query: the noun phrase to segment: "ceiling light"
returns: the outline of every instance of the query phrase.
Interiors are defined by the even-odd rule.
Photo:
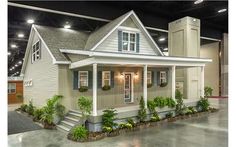
[[[19,61],[18,64],[22,64],[22,61]]]
[[[28,18],[27,23],[32,24],[34,23],[34,20],[33,19],[29,19]]]
[[[12,55],[11,54],[11,52],[8,52],[8,56]]]
[[[12,68],[13,69],[15,69],[14,65]]]
[[[163,51],[168,51],[168,48],[164,48]]]
[[[195,22],[196,20],[194,17],[193,21]]]
[[[63,28],[68,29],[72,27],[68,24],[67,24],[63,26],[65,27]]]
[[[226,8],[218,10],[218,13],[222,13],[227,11],[227,9]]]
[[[16,44],[11,44],[11,48],[17,48]]]
[[[161,42],[166,40],[166,38],[160,38],[159,41],[161,41]]]
[[[18,36],[19,38],[23,38],[24,36],[24,34],[23,33],[19,33]]]
[[[205,0],[197,0],[193,3],[195,4],[199,4],[203,2]]]
[[[17,63],[16,65],[15,63],[15,67],[18,67]]]
[[[12,71],[12,69],[9,70]]]

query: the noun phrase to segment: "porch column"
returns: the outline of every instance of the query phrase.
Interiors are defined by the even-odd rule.
[[[176,82],[175,77],[176,77],[175,70],[175,66],[172,66],[171,70],[172,80],[171,78],[172,84],[172,89],[171,90],[172,94],[172,98],[175,99],[175,92],[176,84],[175,86]]]
[[[95,62],[93,65],[93,116],[97,116],[97,65]]]
[[[147,65],[144,65],[143,72],[144,70],[143,84],[143,96],[145,107],[146,109],[147,107]]]
[[[204,97],[204,66],[202,66],[201,69],[201,82],[200,95],[202,97]]]

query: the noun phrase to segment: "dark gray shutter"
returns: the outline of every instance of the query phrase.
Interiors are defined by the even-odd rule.
[[[97,76],[97,87],[100,88],[102,87],[102,71],[98,71]]]
[[[152,85],[154,85],[154,71],[151,71],[151,77]]]
[[[169,78],[168,74],[169,76],[169,71],[167,69],[166,72],[166,81],[168,84],[168,76]]]
[[[78,89],[78,71],[73,71],[73,89],[76,90]]]
[[[157,71],[157,85],[160,85],[160,71]]]
[[[140,40],[139,33],[136,33],[136,52],[139,53],[139,42]]]
[[[111,78],[110,81],[111,79],[110,84],[111,84],[110,87],[113,88],[114,88],[114,71],[110,71],[110,75],[111,73],[110,78]]]
[[[93,72],[92,71],[88,71],[88,87],[90,90],[93,86]]]
[[[41,41],[39,39],[39,59],[41,59],[41,54],[42,56],[41,51],[42,53]]]
[[[141,82],[142,86],[141,84],[142,88],[143,86],[144,81],[143,83],[144,77],[144,71],[142,71],[141,76]]]
[[[118,51],[122,51],[122,31],[120,30],[118,30]]]

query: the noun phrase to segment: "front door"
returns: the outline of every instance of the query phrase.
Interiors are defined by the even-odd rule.
[[[124,98],[125,102],[130,103],[128,102],[132,102],[132,87],[133,89],[132,85],[133,87],[132,80],[132,74],[130,73],[125,73],[124,77],[125,75],[124,88]]]

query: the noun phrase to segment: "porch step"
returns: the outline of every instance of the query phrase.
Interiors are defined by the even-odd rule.
[[[68,115],[70,115],[78,117],[82,117],[82,114],[71,112],[69,112]]]
[[[64,124],[71,127],[75,126],[75,124],[65,120],[61,121],[62,124],[64,125]]]
[[[58,129],[65,132],[69,132],[71,128],[68,128],[62,125],[57,125],[57,129]]]
[[[79,110],[74,110],[70,109],[69,112],[77,113],[82,115],[82,112],[78,111]]]
[[[79,122],[79,119],[74,118],[69,116],[65,116],[65,119],[67,119],[73,122]]]

